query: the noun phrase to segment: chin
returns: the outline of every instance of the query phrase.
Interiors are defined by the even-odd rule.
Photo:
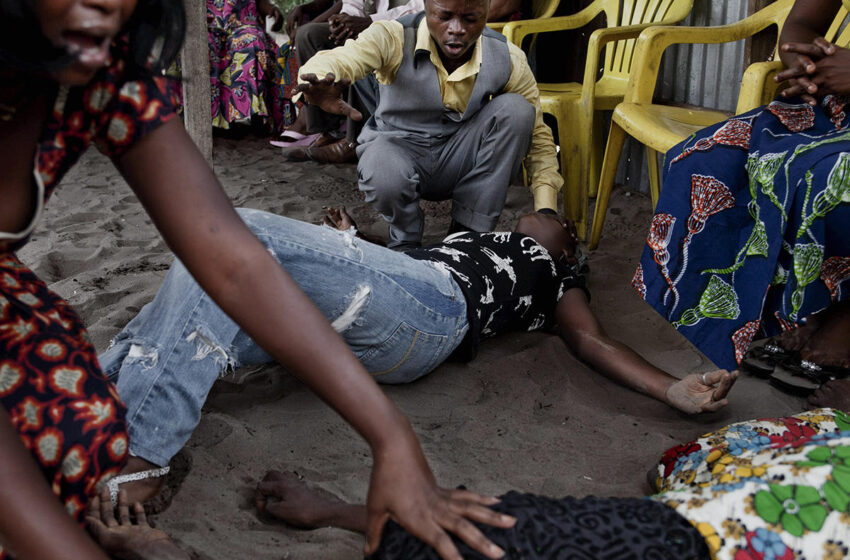
[[[75,64],[52,73],[51,74],[52,79],[61,85],[68,86],[83,86],[88,84],[95,76],[98,70],[79,66]]]

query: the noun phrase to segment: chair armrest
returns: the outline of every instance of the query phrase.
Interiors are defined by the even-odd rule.
[[[740,114],[768,103],[774,97],[779,86],[772,78],[785,67],[779,60],[775,61],[753,63],[746,69],[742,78],[736,113]]]
[[[712,44],[732,42],[747,38],[772,25],[781,26],[785,17],[793,4],[793,0],[780,0],[742,20],[728,25],[706,27],[674,26],[654,26],[643,31],[637,40],[629,83],[625,96],[624,101],[634,103],[651,103],[656,83],[662,55],[666,48],[674,44]]]
[[[580,11],[572,15],[544,18],[540,18],[507,22],[501,32],[506,36],[507,40],[521,47],[523,39],[529,34],[576,29],[584,26],[591,22],[603,10],[601,2],[594,2]]]

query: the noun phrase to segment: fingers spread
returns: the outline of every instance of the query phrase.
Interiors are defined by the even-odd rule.
[[[451,496],[453,500],[463,500],[484,505],[493,505],[498,503],[502,500],[492,496],[484,496],[468,490],[451,490]]]

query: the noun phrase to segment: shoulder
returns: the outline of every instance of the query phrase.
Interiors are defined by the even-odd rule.
[[[521,67],[529,69],[526,53],[518,46],[511,42],[507,42],[508,51],[511,61],[512,67],[515,68]]]

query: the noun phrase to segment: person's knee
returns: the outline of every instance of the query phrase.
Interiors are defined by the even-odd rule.
[[[378,145],[370,146],[361,155],[358,164],[358,179],[361,191],[366,192],[371,198],[380,200],[404,197],[405,193],[409,191],[414,192],[418,178],[413,162],[402,154],[396,152],[392,153]]]
[[[534,126],[536,114],[535,108],[526,98],[521,95],[513,93],[507,93],[496,96],[490,103],[496,104],[496,108],[499,119],[509,130],[514,131],[518,134],[522,133],[530,135]]]
[[[298,28],[295,40],[296,53],[298,53],[298,60],[299,64],[303,64],[327,43],[329,39],[329,27],[327,23],[320,22],[318,23],[308,23]]]

